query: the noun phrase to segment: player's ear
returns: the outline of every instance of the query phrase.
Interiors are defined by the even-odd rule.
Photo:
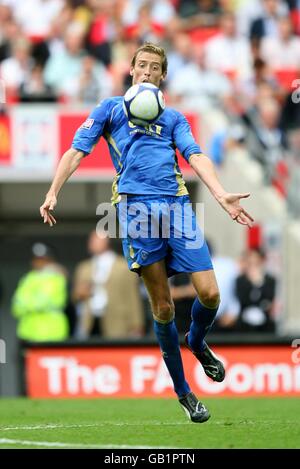
[[[132,66],[130,68],[130,76],[134,76],[133,75],[134,70]]]

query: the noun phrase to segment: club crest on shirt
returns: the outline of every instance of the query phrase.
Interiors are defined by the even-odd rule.
[[[146,260],[148,258],[149,254],[150,253],[144,250],[141,251],[141,256],[142,260]]]
[[[92,126],[94,122],[94,119],[88,118],[81,126],[80,128],[85,129],[90,129]]]

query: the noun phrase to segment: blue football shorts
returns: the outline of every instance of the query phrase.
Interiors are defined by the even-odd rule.
[[[211,258],[203,233],[199,227],[188,196],[141,196],[122,196],[122,200],[118,203],[117,208],[124,255],[127,260],[129,269],[140,274],[141,267],[149,265],[161,260],[165,259],[167,273],[168,277],[183,272],[189,273],[213,269]]]

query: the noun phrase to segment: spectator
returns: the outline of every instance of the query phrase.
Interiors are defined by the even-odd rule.
[[[128,26],[125,30],[127,36],[132,38],[133,37],[137,39],[141,42],[149,41],[151,42],[158,43],[161,38],[164,34],[164,27],[161,23],[157,23],[153,21],[152,16],[152,7],[151,2],[146,2],[139,7],[137,19],[135,23]]]
[[[276,37],[278,34],[278,26],[277,19],[281,16],[287,15],[288,10],[287,5],[283,3],[278,0],[262,0],[263,11],[261,16],[257,18],[251,23],[250,28],[250,38],[252,42],[254,41],[259,43],[263,37],[267,36],[272,37]]]
[[[209,243],[209,248],[211,253],[214,270],[220,293],[220,299],[221,299],[217,315],[215,321],[214,330],[216,331],[229,330],[233,328],[239,313],[239,303],[235,291],[236,280],[239,273],[239,269],[235,260],[227,256],[217,255],[214,251],[210,242]]]
[[[239,35],[249,38],[250,28],[254,20],[255,20],[263,15],[264,11],[262,3],[262,0],[247,0],[245,1],[241,1],[236,3],[235,12],[237,20],[237,26]]]
[[[181,24],[184,30],[190,30],[196,28],[217,26],[218,22],[218,17],[222,10],[220,4],[219,0],[179,0],[178,7],[178,11],[179,15],[182,19]]]
[[[92,12],[90,27],[87,36],[87,49],[91,55],[102,62],[105,66],[109,66],[111,63],[111,42],[114,38],[114,22],[112,4],[111,0],[104,0],[100,1],[88,0],[87,3]]]
[[[56,101],[56,96],[53,90],[49,85],[45,84],[43,74],[43,68],[40,64],[35,64],[32,69],[31,72],[21,85],[19,91],[20,102],[51,102]]]
[[[237,34],[236,22],[234,14],[227,12],[220,17],[220,24],[221,30],[220,34],[207,41],[205,45],[206,49],[206,63],[207,67],[220,72],[228,74],[231,78],[242,77],[246,78],[250,75],[252,58],[251,60],[251,52],[249,42]]]
[[[300,218],[300,124],[299,127],[294,129],[289,132],[289,153],[290,178],[288,186],[287,195],[287,201],[290,214],[296,218]]]
[[[14,9],[14,14],[17,22],[21,25],[24,32],[27,36],[33,40],[41,39],[46,37],[49,31],[51,22],[61,11],[64,3],[63,0],[26,0],[26,2],[15,2]]]
[[[168,56],[168,74],[166,78],[167,83],[172,82],[174,78],[176,78],[177,73],[186,65],[190,63],[192,59],[192,53],[191,53],[193,45],[190,36],[185,33],[179,32],[170,38],[171,42],[171,49]]]
[[[238,99],[243,110],[249,109],[254,105],[258,98],[259,93],[266,88],[264,85],[268,87],[271,97],[277,97],[279,98],[282,93],[279,85],[272,72],[266,62],[259,57],[254,60],[253,67],[251,75],[248,79],[239,81],[237,84]]]
[[[150,21],[154,28],[158,30],[162,30],[171,23],[173,19],[175,14],[175,10],[170,0],[125,0],[121,19],[127,31],[134,27],[138,25],[140,12],[142,7],[146,6],[149,11],[150,17]]]
[[[128,271],[126,261],[120,256],[113,252],[109,245],[109,237],[105,234],[94,231],[89,235],[88,250],[91,255],[90,259],[82,261],[76,269],[74,277],[73,294],[73,300],[77,304],[78,320],[77,334],[81,338],[95,336],[107,338],[118,338],[139,337],[144,331],[144,321],[139,288],[138,279]]]
[[[135,51],[140,45],[137,39],[134,38],[126,40],[124,38],[124,33],[122,29],[121,25],[119,25],[118,30],[118,35],[112,45],[112,63],[110,69],[111,74],[114,86],[114,92],[118,95],[123,95],[131,85],[130,67],[129,66],[130,60]]]
[[[84,54],[83,44],[84,36],[84,30],[78,24],[72,23],[65,33],[64,40],[64,46],[62,50],[53,55],[51,55],[46,64],[44,72],[44,76],[46,84],[53,87],[58,94],[71,98],[77,95],[80,71],[81,72]]]
[[[251,249],[244,254],[244,272],[237,278],[236,285],[236,294],[240,304],[240,309],[235,328],[238,332],[275,332],[275,323],[273,314],[275,303],[275,296],[276,282],[275,277],[265,271],[265,252],[261,249]]]
[[[286,148],[286,137],[279,127],[280,107],[277,101],[271,98],[263,98],[257,103],[257,107],[243,117],[248,125],[246,141],[251,154],[257,161],[261,163],[264,169],[266,181],[270,183],[274,177],[276,166],[284,157]]]
[[[13,96],[17,94],[18,89],[29,75],[32,63],[32,59],[30,54],[31,50],[31,46],[29,42],[26,38],[19,37],[12,45],[12,56],[9,57],[3,60],[0,66],[0,78],[5,81],[7,94]]]
[[[89,105],[94,104],[95,100],[100,101],[106,98],[111,94],[113,85],[111,77],[102,64],[96,61],[94,57],[87,55],[82,59],[82,66],[77,87],[77,95],[73,98],[84,104]]]
[[[12,54],[13,49],[13,45],[22,35],[19,25],[15,22],[13,18],[6,20],[2,25],[0,21],[0,35],[1,33],[0,42],[0,63],[5,59],[9,58]]]
[[[17,332],[18,338],[22,340],[43,342],[44,341],[62,341],[68,337],[68,320],[64,312],[67,301],[67,288],[66,273],[62,266],[56,263],[53,251],[50,247],[42,243],[35,243],[32,248],[32,269],[21,279],[13,296],[12,303],[12,312],[18,321]]]
[[[208,69],[205,62],[205,52],[201,44],[191,45],[191,60],[186,64],[181,66],[181,69],[175,74],[174,78],[170,81],[169,86],[170,97],[172,97],[175,102],[179,102],[183,105],[185,109],[204,111],[213,107],[217,107],[217,103],[221,103],[225,108],[227,103],[231,99],[233,92],[232,85],[226,76],[215,70]]]
[[[215,255],[214,251],[210,242],[207,243],[211,254],[215,274],[219,287],[221,300],[215,322],[214,327],[214,332],[231,329],[235,324],[239,311],[239,303],[235,293],[235,289],[236,281],[239,271],[237,263],[231,258],[224,256]],[[174,301],[176,315],[175,319],[178,331],[183,334],[187,332],[189,328],[190,318],[188,313],[190,310],[196,296],[195,290],[187,274],[180,274],[170,279],[172,300]]]
[[[288,4],[289,12],[293,25],[295,33],[298,35],[300,35],[300,5],[299,0],[286,0],[287,4]]]
[[[300,38],[293,34],[292,25],[291,21],[289,17],[284,17],[277,20],[278,28],[278,35],[275,37],[264,37],[261,42],[261,57],[263,58],[273,71],[280,70],[295,70],[299,69],[300,59]]]

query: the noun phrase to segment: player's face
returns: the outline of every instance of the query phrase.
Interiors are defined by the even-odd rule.
[[[164,78],[166,74],[162,72],[162,59],[159,55],[152,53],[142,51],[137,55],[134,67],[131,67],[130,71],[130,75],[133,77],[132,84],[137,84],[145,82],[150,83],[159,87],[161,82]]]

